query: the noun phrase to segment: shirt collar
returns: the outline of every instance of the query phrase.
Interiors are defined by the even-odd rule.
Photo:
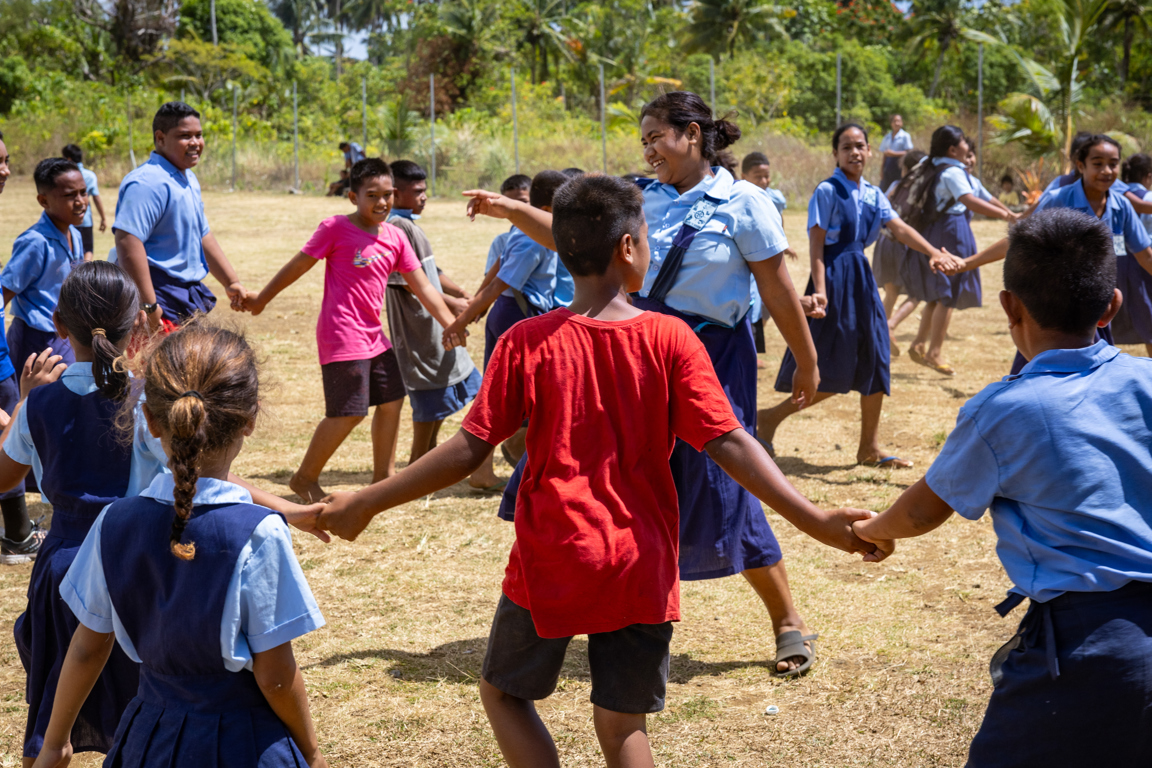
[[[1087,198],[1082,178],[1067,186],[1071,188],[1069,201],[1072,207],[1095,216],[1095,212]],[[1114,197],[1120,197],[1114,187],[1109,189],[1105,199],[1105,208],[1102,218],[1106,223],[1110,223],[1113,209],[1117,207],[1118,202]]]
[[[853,182],[846,177],[841,168],[836,167],[833,173],[833,178],[836,178],[843,182],[846,187],[860,191],[864,190],[864,182],[863,178],[859,183]]]
[[[197,482],[192,505],[252,503],[252,497],[246,489],[230,482],[213,478],[200,477]],[[174,476],[164,473],[155,477],[148,487],[139,495],[167,504],[174,504]]]
[[[415,214],[409,209],[404,209],[394,208],[391,215],[413,221],[421,217]]]
[[[735,181],[732,175],[724,168],[717,166],[712,168],[714,176],[707,176],[692,188],[680,195],[672,184],[655,183],[649,186],[650,189],[659,187],[662,192],[670,196],[675,202],[686,203],[693,203],[706,194],[714,198],[725,201],[729,199],[732,187]]]
[[[1089,347],[1074,349],[1060,349],[1048,350],[1037,355],[1021,370],[1019,375],[1046,373],[1076,373],[1091,370],[1111,360],[1120,354],[1120,350],[1101,339]]]
[[[150,157],[149,162],[160,167],[170,175],[182,181],[187,182],[187,174],[179,169],[160,153],[153,151]]]
[[[948,157],[937,157],[932,159],[933,165],[948,165],[961,168],[966,171],[966,167],[964,163],[956,159]]]
[[[43,211],[36,227],[42,235],[50,239],[54,239],[64,247],[66,253],[70,258],[77,259],[82,257],[82,253],[74,253],[72,247],[74,243],[70,241],[72,230],[70,226],[67,236],[59,230],[46,211]]]

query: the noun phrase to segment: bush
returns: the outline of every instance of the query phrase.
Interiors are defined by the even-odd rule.
[[[19,56],[11,56],[0,60],[0,115],[5,115],[9,113],[17,99],[21,98],[31,83],[32,76],[23,58]]]

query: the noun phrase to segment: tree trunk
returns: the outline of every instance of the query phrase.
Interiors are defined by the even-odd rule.
[[[343,36],[342,21],[342,4],[341,0],[336,0],[335,13],[335,30],[338,36],[334,47],[335,65],[335,70],[337,79],[341,78],[342,72]]]
[[[1119,74],[1121,89],[1125,86],[1130,68],[1130,61],[1131,51],[1134,41],[1134,32],[1131,18],[1126,18],[1124,24],[1123,55]]]
[[[936,91],[941,77],[945,54],[950,41],[945,41],[940,44],[940,50],[936,64],[933,80],[927,98],[931,99],[935,97]]]
[[[546,82],[549,78],[549,74],[548,55],[546,41],[542,41],[540,49],[541,53],[541,82]]]

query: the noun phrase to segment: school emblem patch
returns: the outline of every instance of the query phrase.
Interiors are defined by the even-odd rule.
[[[1123,256],[1127,254],[1125,235],[1114,235],[1113,237],[1114,247],[1114,254],[1117,256]]]
[[[698,231],[710,220],[718,205],[705,197],[701,197],[692,207],[683,223],[685,226]]]
[[[871,186],[865,186],[862,191],[861,196],[861,200],[864,205],[875,206],[878,204],[878,193],[876,188]]]

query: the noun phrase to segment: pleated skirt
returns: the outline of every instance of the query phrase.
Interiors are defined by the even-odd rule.
[[[962,309],[982,306],[982,289],[979,269],[950,276],[943,275],[932,271],[928,256],[909,250],[900,270],[900,283],[912,298],[927,302],[938,302],[949,308]],[[949,253],[964,258],[974,255],[977,249],[974,237],[965,214],[944,214],[924,232],[925,239],[933,246],[946,249]]]
[[[876,283],[880,286],[891,284],[901,285],[900,270],[902,264],[908,255],[908,247],[883,233],[877,240],[873,252],[872,270]]]
[[[1117,286],[1123,294],[1123,303],[1119,312],[1112,323],[1116,344],[1152,344],[1152,275],[1143,268],[1135,257],[1131,255],[1117,256]]]

